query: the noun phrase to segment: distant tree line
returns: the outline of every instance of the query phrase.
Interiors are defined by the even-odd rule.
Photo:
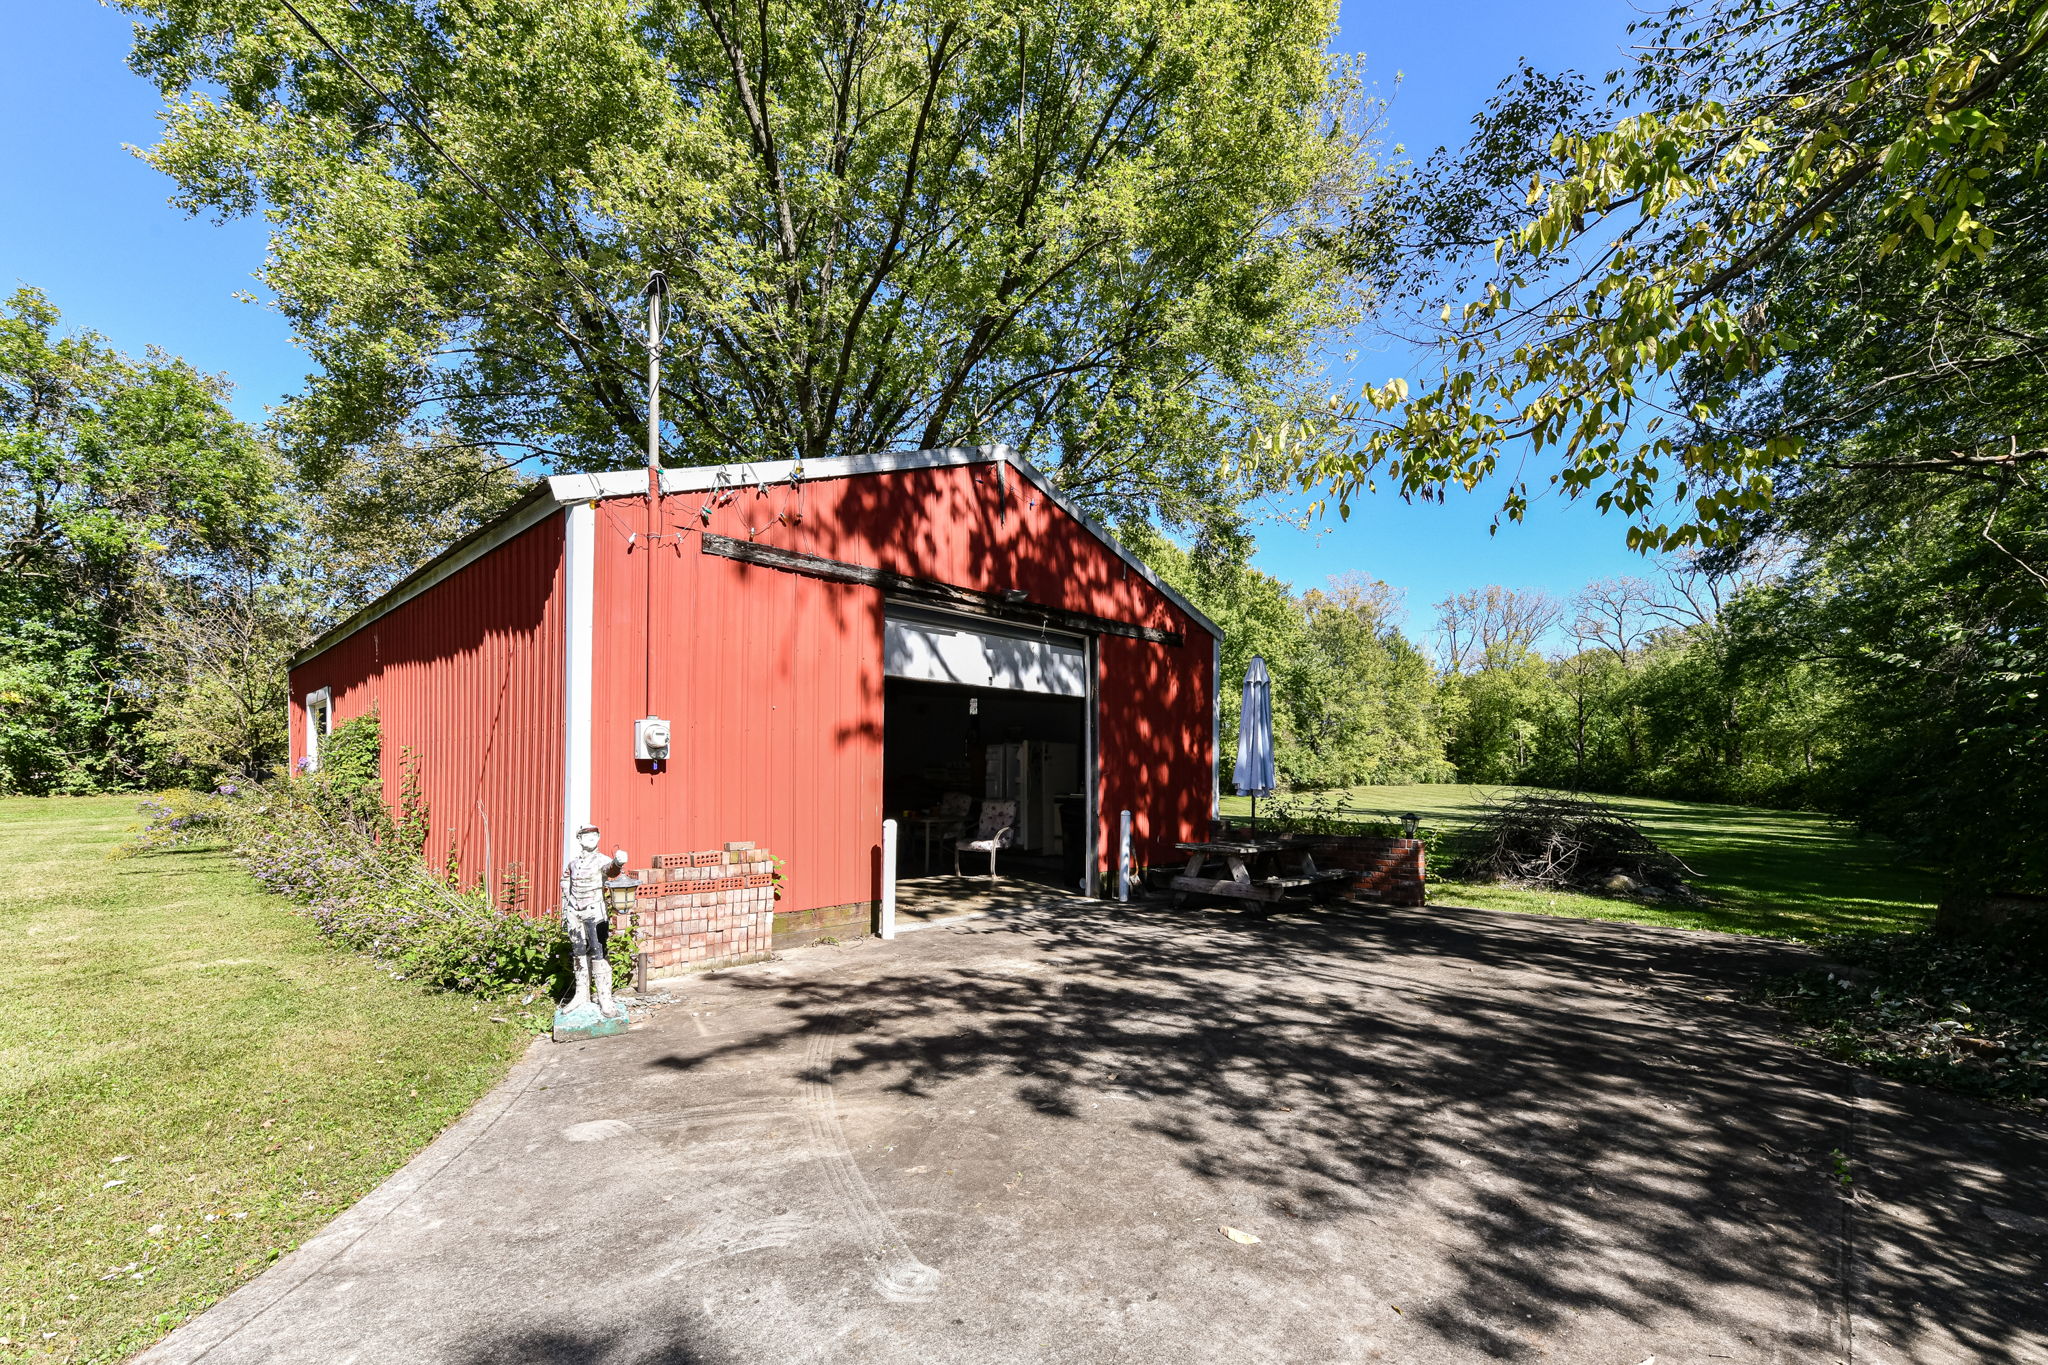
[[[1697,559],[1680,559],[1659,578],[1621,577],[1592,583],[1571,598],[1492,585],[1445,596],[1420,642],[1405,632],[1400,593],[1355,572],[1303,593],[1247,564],[1238,547],[1184,547],[1136,534],[1153,565],[1224,627],[1223,735],[1226,758],[1235,751],[1241,680],[1252,656],[1263,656],[1274,678],[1276,759],[1284,785],[1306,789],[1389,783],[1451,781],[1533,785],[1786,806],[1817,805],[1837,796],[1842,759],[1855,726],[1848,685],[1838,669],[1801,655],[1777,636],[1783,579],[1762,565],[1734,575],[1708,572]]]
[[[1263,657],[1272,675],[1276,761],[1283,784],[1322,788],[1361,784],[1455,780],[1446,756],[1448,732],[1440,687],[1428,655],[1402,631],[1400,593],[1383,582],[1353,573],[1333,578],[1326,588],[1297,594],[1290,585],[1249,565],[1249,539],[1182,547],[1142,524],[1123,528],[1123,538],[1218,624],[1223,632],[1220,702],[1225,783],[1237,740],[1242,680],[1252,657]]]
[[[317,484],[300,477],[261,432],[232,415],[227,382],[162,352],[125,356],[92,331],[62,332],[59,313],[40,292],[24,286],[0,303],[0,661],[0,793],[65,794],[147,789],[260,774],[285,760],[286,663],[296,648],[508,500],[522,481],[493,458],[459,442],[394,441],[354,451]]]
[[[1252,655],[1264,656],[1273,674],[1277,764],[1287,787],[1454,780],[1818,809],[1855,821],[1979,885],[2029,886],[2040,856],[2036,835],[2014,828],[2001,800],[2023,811],[2038,778],[2040,672],[2008,672],[1999,665],[2036,647],[2032,629],[1994,627],[2013,566],[1960,518],[1931,516],[1888,542],[1804,545],[1758,539],[1748,555],[1689,553],[1669,559],[1662,573],[1596,581],[1568,599],[1494,585],[1445,596],[1420,643],[1403,631],[1397,592],[1356,574],[1303,593],[1247,564],[1244,543],[1187,547],[1134,536],[1159,570],[1224,627],[1224,760],[1235,751],[1240,680]]]
[[[1756,628],[1762,581],[1716,577],[1683,559],[1658,580],[1624,576],[1592,583],[1568,600],[1495,587],[1447,598],[1436,607],[1447,711],[1455,717],[1446,755],[1464,780],[1802,807],[1821,801],[1843,747],[1845,698],[1840,681],[1827,668],[1768,646]]]

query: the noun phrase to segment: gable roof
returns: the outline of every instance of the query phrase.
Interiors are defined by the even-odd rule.
[[[1006,462],[1204,630],[1220,640],[1222,629],[1120,543],[1108,531],[1053,485],[1046,475],[1005,444],[845,456],[812,460],[760,461],[661,470],[663,494],[700,492],[790,482],[849,478],[864,474]],[[552,475],[541,480],[504,514],[460,539],[372,602],[325,632],[291,658],[291,668],[303,664],[568,505],[591,500],[645,495],[647,474],[644,467],[600,473]]]

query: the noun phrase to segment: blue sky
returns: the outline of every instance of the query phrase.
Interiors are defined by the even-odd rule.
[[[128,18],[84,0],[16,6],[10,43],[0,46],[0,287],[18,280],[44,288],[72,326],[90,326],[132,352],[154,343],[234,380],[240,413],[251,419],[299,385],[308,365],[277,313],[233,297],[260,288],[250,276],[262,263],[266,237],[260,222],[189,219],[166,202],[170,184],[122,148],[154,141],[156,92],[125,69]],[[1261,526],[1259,565],[1305,588],[1344,570],[1361,570],[1407,590],[1412,629],[1426,628],[1430,603],[1450,591],[1494,582],[1567,594],[1594,577],[1643,571],[1643,562],[1624,548],[1622,520],[1552,499],[1538,502],[1525,523],[1488,534],[1499,492],[1484,487],[1440,505],[1410,505],[1389,494],[1361,497],[1350,520],[1304,534],[1277,520]],[[1546,68],[1571,67],[1597,75],[1613,67],[1635,9],[1625,0],[1443,0],[1420,6],[1345,0],[1337,48],[1366,54],[1370,79],[1393,101],[1384,136],[1419,158],[1439,144],[1462,142],[1471,115],[1523,56]],[[1367,351],[1353,379],[1423,378],[1405,353]]]

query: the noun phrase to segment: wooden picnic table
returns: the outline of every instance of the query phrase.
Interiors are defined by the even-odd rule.
[[[1179,842],[1176,847],[1191,854],[1185,870],[1170,881],[1176,907],[1184,905],[1190,895],[1201,894],[1237,899],[1253,905],[1276,905],[1289,893],[1305,891],[1318,900],[1336,892],[1340,886],[1355,881],[1355,872],[1318,869],[1307,846],[1285,838]]]

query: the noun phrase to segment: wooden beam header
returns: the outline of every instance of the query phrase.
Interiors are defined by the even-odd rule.
[[[957,586],[769,545],[706,533],[699,536],[703,553],[781,571],[878,588],[889,596],[923,604],[987,616],[993,619],[1039,625],[1076,632],[1124,637],[1177,647],[1185,643],[1184,634],[1026,601],[1011,601],[1002,594]]]

